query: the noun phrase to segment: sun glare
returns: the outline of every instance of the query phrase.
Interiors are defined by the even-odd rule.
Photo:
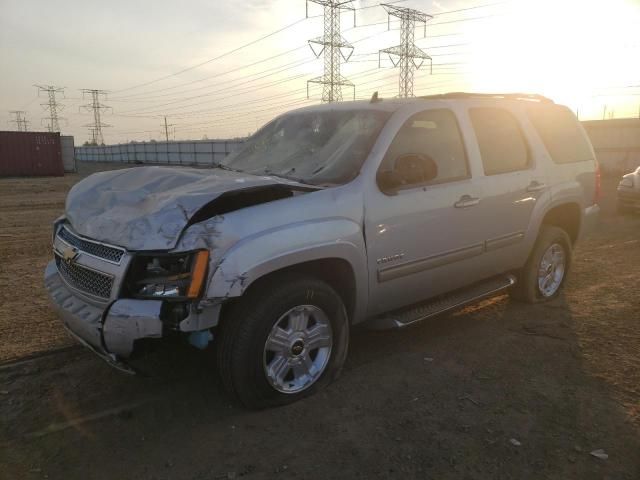
[[[472,74],[468,78],[471,88],[480,91],[520,91],[541,93],[575,109],[599,108],[600,104],[615,102],[616,94],[630,93],[619,90],[640,82],[640,65],[637,61],[640,49],[640,40],[637,34],[640,21],[640,2],[636,0],[612,0],[605,2],[571,0],[557,1],[544,0],[536,1],[516,0],[503,9],[504,13],[477,25],[469,34],[473,38],[470,62]],[[637,113],[637,103],[625,96],[627,102],[621,107]]]

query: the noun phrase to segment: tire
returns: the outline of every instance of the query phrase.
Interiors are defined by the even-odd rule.
[[[254,286],[226,313],[218,333],[217,352],[218,370],[225,390],[248,408],[259,409],[292,403],[314,393],[331,383],[340,373],[347,355],[349,335],[349,323],[345,308],[339,296],[329,285],[312,277],[291,274],[273,277]],[[280,351],[269,349],[270,345],[289,345]],[[267,375],[267,369],[282,373],[279,375]],[[306,369],[308,376],[298,374]]]
[[[525,265],[518,276],[518,282],[510,291],[510,296],[516,300],[528,303],[539,303],[552,300],[558,296],[563,287],[572,262],[572,245],[569,237],[565,230],[554,226],[543,225],[541,229],[533,249]],[[563,256],[562,269],[560,273],[560,262],[556,265],[548,266],[549,258],[560,259],[559,251]],[[542,277],[542,270],[543,266],[548,273]],[[539,278],[544,278],[541,285]]]

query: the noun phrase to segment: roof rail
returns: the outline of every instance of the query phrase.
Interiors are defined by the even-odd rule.
[[[418,97],[424,99],[462,99],[485,98],[495,98],[514,99],[533,100],[545,103],[555,103],[547,97],[537,94],[513,93],[484,93],[462,92],[450,92],[450,93],[430,95]]]

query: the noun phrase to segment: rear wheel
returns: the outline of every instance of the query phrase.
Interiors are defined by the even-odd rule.
[[[294,402],[322,388],[336,378],[344,363],[347,352],[349,327],[345,308],[339,296],[328,284],[314,278],[297,275],[273,277],[268,284],[264,282],[251,290],[225,317],[219,333],[217,352],[219,371],[225,388],[249,408],[261,408]]]
[[[563,287],[572,259],[572,246],[568,235],[563,229],[553,226],[543,225],[533,250],[527,262],[519,275],[518,282],[510,293],[512,298],[529,303],[537,303],[547,301],[557,297]]]

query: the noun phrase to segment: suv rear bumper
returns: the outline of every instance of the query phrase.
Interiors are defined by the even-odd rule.
[[[116,368],[131,373],[135,372],[122,360],[129,357],[133,351],[135,341],[142,338],[160,338],[163,334],[163,326],[160,316],[162,301],[150,300],[120,299],[104,307],[100,307],[86,301],[74,292],[63,280],[57,270],[55,261],[50,261],[46,268],[44,277],[45,285],[52,303],[62,320],[67,331],[77,340]]]

